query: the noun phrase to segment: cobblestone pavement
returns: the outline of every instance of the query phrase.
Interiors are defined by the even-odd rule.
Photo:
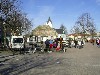
[[[100,48],[97,48],[96,45],[93,45],[89,43],[85,43],[87,44],[83,47],[85,48],[80,49],[76,48],[68,48],[66,52],[62,53],[64,52],[56,52],[40,54],[39,53],[33,54],[17,55],[14,56],[10,55],[11,56],[4,55],[6,56],[1,55],[0,58],[0,74],[3,75],[100,75]]]

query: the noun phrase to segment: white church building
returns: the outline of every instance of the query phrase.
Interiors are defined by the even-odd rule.
[[[53,26],[51,18],[49,17],[46,23],[46,25],[48,25],[55,30],[56,30],[56,31],[58,34],[59,35],[54,37],[57,38],[57,37],[60,38],[60,36],[63,37],[63,40],[66,40],[66,34],[63,32],[66,32],[62,29],[57,29],[53,28]]]

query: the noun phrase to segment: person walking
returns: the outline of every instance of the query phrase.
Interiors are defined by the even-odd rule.
[[[60,47],[62,50],[62,43],[63,39],[60,35]]]
[[[44,42],[42,40],[41,42],[41,48],[42,50],[40,51],[44,52],[46,46]]]
[[[55,41],[56,45],[56,49],[58,45],[58,39],[56,37]]]
[[[46,50],[49,51],[49,45],[50,43],[48,39],[45,41],[46,46]]]
[[[76,40],[74,40],[75,46],[76,49],[77,47],[78,41]]]
[[[99,47],[99,37],[98,39],[97,37],[96,42],[97,47]]]
[[[99,49],[100,47],[100,37],[98,41],[99,45]]]
[[[78,42],[78,48],[81,49],[81,44],[82,46],[81,42],[81,39],[79,39]]]
[[[92,40],[92,44],[94,45],[94,41],[95,42],[93,38]]]

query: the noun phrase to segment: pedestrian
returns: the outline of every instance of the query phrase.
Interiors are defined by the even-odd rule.
[[[46,50],[49,51],[49,45],[50,43],[48,39],[45,41],[46,46]]]
[[[99,45],[99,49],[100,47],[100,37],[98,41]]]
[[[81,48],[83,48],[84,44],[83,38],[81,41]]]
[[[68,43],[68,47],[71,48],[71,40],[69,38]]]
[[[58,45],[58,39],[57,38],[55,39],[56,45],[56,49]]]
[[[94,46],[94,39],[92,39],[92,43]]]
[[[56,48],[57,46],[55,40],[53,43],[53,48]]]
[[[81,39],[79,39],[78,42],[78,48],[81,49]]]
[[[74,47],[75,45],[74,40],[72,40],[71,43],[71,47]]]
[[[43,53],[46,46],[44,42],[42,40],[41,43],[41,49],[43,50],[41,50]]]
[[[97,37],[96,42],[97,47],[99,47],[99,37],[98,39]]]
[[[60,47],[62,50],[62,43],[63,39],[60,35],[60,40],[59,38],[60,43]]]
[[[53,40],[51,39],[50,38],[49,43],[50,49],[53,48]]]
[[[60,42],[58,42],[58,47],[57,45],[56,51],[60,51],[61,47],[60,49]]]
[[[76,40],[74,40],[75,46],[76,49],[77,47],[78,41]]]

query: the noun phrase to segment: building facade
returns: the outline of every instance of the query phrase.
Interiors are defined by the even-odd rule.
[[[64,30],[62,29],[55,29],[58,34],[58,38],[60,38],[60,36],[64,39],[62,40],[66,40],[66,35]]]

